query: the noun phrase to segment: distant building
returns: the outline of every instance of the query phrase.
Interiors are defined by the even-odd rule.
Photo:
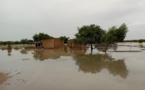
[[[84,46],[85,45],[76,43],[72,40],[68,40],[67,46],[74,49],[84,49]]]
[[[52,49],[56,48],[60,48],[64,46],[63,40],[62,42],[61,40],[57,38],[52,38],[54,39],[50,39],[42,40],[42,44],[43,48]]]

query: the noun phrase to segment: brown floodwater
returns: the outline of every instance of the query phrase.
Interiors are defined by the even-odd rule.
[[[82,50],[72,50],[68,51],[61,49],[40,50],[24,49],[14,50],[16,49],[8,50],[0,50],[0,72],[3,73],[7,73],[9,78],[4,82],[0,85],[0,90],[144,90],[145,88],[145,52],[142,48],[136,47],[131,47],[121,46],[123,47],[118,47],[117,50],[139,50],[142,52],[107,52],[107,54],[104,54],[96,49],[94,49],[94,53],[92,55],[86,54],[86,52]],[[111,49],[108,50],[112,51]],[[88,50],[87,53],[89,52]]]

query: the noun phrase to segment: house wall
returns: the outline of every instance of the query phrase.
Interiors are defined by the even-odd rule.
[[[46,40],[42,40],[42,44],[43,48],[54,48],[54,40],[52,39],[48,39]]]
[[[59,48],[63,47],[63,42],[61,40],[57,39],[53,38],[55,39],[52,39],[42,40],[42,44],[44,48],[54,49],[55,48]]]
[[[67,46],[74,49],[83,49],[83,45],[81,44],[77,44],[72,41],[74,40],[70,40],[70,42],[69,40]]]
[[[56,48],[60,48],[64,46],[63,42],[62,41],[58,39],[54,39],[54,47]]]

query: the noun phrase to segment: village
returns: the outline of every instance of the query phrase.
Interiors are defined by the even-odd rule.
[[[0,0],[0,90],[144,90],[145,88],[145,19],[145,0]]]

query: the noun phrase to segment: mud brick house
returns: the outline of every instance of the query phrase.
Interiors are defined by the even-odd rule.
[[[42,40],[42,44],[43,48],[52,49],[56,48],[60,48],[64,46],[63,40],[62,42],[61,40],[57,38],[52,38],[54,39],[50,39]]]
[[[69,40],[67,46],[74,49],[84,49],[85,46],[81,44],[76,43],[72,40]]]

